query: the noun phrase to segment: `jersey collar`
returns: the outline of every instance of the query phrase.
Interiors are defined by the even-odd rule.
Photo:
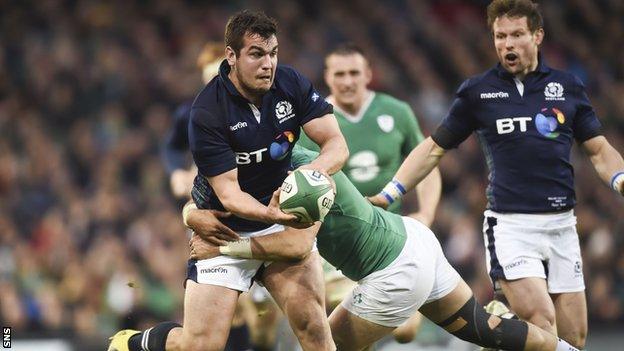
[[[247,99],[243,96],[240,93],[231,81],[228,76],[231,70],[231,69],[226,59],[221,62],[219,69],[219,76],[229,94],[247,101]],[[276,86],[276,81],[277,77],[275,77],[272,85],[270,89],[273,90],[277,89]],[[277,76],[277,71],[276,74]]]
[[[529,74],[534,72],[541,73],[545,73],[543,74],[549,73],[551,69],[545,63],[541,54],[542,53],[538,53],[538,64],[535,71],[529,73]],[[499,62],[496,66],[496,70],[499,77],[503,78],[512,79],[515,77],[505,69],[503,67]]]
[[[352,115],[340,108],[337,104],[333,103],[332,104],[335,110],[342,114],[344,118],[348,121],[352,123],[358,123],[363,119],[364,115],[368,110],[370,106],[376,95],[375,91],[370,90],[368,95],[359,110],[355,115]]]

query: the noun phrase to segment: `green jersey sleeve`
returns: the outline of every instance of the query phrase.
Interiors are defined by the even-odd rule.
[[[402,154],[404,158],[421,142],[424,140],[424,135],[423,135],[416,117],[411,108],[406,102],[404,105],[404,114],[405,118],[402,120],[405,124],[403,129],[405,132],[405,139],[401,149]]]

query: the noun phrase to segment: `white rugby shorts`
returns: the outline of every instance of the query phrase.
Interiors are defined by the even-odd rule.
[[[249,291],[254,277],[262,266],[267,266],[271,262],[251,259],[240,258],[222,255],[217,257],[197,261],[189,259],[187,273],[187,279],[190,279],[200,284],[205,284],[221,286],[240,291],[245,292]],[[275,224],[265,229],[254,232],[243,232],[237,234],[242,237],[250,237],[267,235],[281,231],[285,229],[283,225]]]
[[[432,231],[420,222],[408,217],[402,217],[407,233],[407,239],[404,247],[400,254],[388,267],[372,273],[359,281],[356,287],[346,296],[341,305],[352,314],[369,321],[386,327],[396,327],[400,325],[413,315],[423,304],[440,299],[452,292],[460,281],[460,276],[448,262],[443,254],[440,244]]]
[[[483,227],[487,269],[496,289],[500,289],[496,280],[514,280],[530,277],[534,277],[546,279],[549,293],[560,293],[579,292],[585,289],[579,240],[576,228],[576,218],[572,210],[551,214],[533,214],[501,213],[485,210]]]

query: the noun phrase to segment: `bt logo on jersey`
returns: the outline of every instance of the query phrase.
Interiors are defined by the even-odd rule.
[[[512,133],[516,128],[516,123],[519,127],[521,132],[527,132],[527,123],[533,119],[530,117],[514,117],[512,118],[504,118],[496,120],[496,126],[498,134],[505,134]]]
[[[263,158],[262,154],[269,149],[265,148],[267,147],[261,149],[250,152],[236,152],[236,163],[240,165],[244,165],[249,164],[253,161],[255,161],[255,163],[261,163]]]
[[[279,134],[271,144],[270,149],[265,147],[251,152],[236,152],[236,163],[239,165],[244,165],[253,163],[261,163],[263,160],[263,156],[264,152],[269,151],[269,155],[273,160],[280,161],[286,158],[295,139],[295,134],[289,131],[286,131]]]

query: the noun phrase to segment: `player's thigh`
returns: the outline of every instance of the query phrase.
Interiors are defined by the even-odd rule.
[[[531,322],[551,332],[556,332],[555,310],[553,302],[547,290],[547,285],[545,279],[531,277],[508,281],[500,280],[499,283],[505,296],[509,303],[511,308],[520,318]]]
[[[336,344],[337,349],[341,351],[361,350],[393,331],[396,327],[389,327],[380,325],[359,317],[350,312],[341,305],[334,309],[329,319],[333,339]]]
[[[191,280],[187,280],[184,303],[184,326],[182,336],[182,348],[185,350],[221,350],[225,345],[234,313],[237,303],[239,292],[229,288],[221,286],[205,284],[199,284]]]
[[[552,295],[554,305],[556,313],[556,321],[558,336],[576,346],[581,348],[584,347],[588,329],[586,297],[584,291],[579,292],[556,294]]]
[[[461,309],[472,296],[472,292],[469,286],[462,279],[450,293],[436,300],[424,304],[419,310],[424,316],[436,324],[445,321]]]
[[[304,349],[331,349],[333,344],[325,310],[324,298],[325,294],[322,273],[318,252],[311,252],[304,260],[297,262],[274,262],[267,267],[262,277],[264,284],[288,319],[289,323]]]
[[[302,304],[307,303],[324,307],[324,288],[323,279],[318,252],[316,251],[309,254],[305,259],[298,262],[274,262],[267,266],[262,276],[262,280],[264,285],[278,305],[288,314],[287,310],[299,308]]]

